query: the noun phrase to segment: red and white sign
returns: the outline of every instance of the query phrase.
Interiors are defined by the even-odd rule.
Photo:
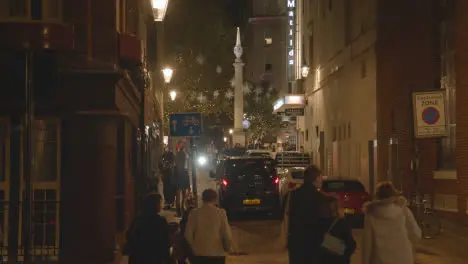
[[[430,92],[421,92],[413,93],[413,108],[415,137],[418,138],[445,137],[447,132],[447,126],[445,112],[445,91],[432,91]]]

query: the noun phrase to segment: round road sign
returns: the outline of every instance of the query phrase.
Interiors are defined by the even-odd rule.
[[[426,107],[422,112],[422,119],[425,123],[429,125],[433,125],[437,123],[439,121],[440,117],[440,113],[438,109],[434,107]]]

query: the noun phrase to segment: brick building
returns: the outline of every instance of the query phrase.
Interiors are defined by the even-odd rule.
[[[116,248],[122,240],[122,236],[133,216],[135,179],[141,179],[141,147],[150,148],[146,153],[154,159],[162,137],[159,130],[162,120],[162,77],[159,72],[161,59],[157,35],[162,14],[153,9],[149,0],[50,1],[36,1],[24,0],[12,1],[0,0],[0,35],[4,36],[0,44],[0,171],[0,226],[3,231],[2,258],[12,264],[22,260],[25,207],[22,202],[27,184],[24,177],[28,167],[24,150],[25,138],[25,92],[28,82],[34,93],[34,110],[32,150],[34,157],[32,172],[32,254],[35,260],[59,261],[63,263],[111,263],[117,261]],[[140,139],[142,100],[145,101],[144,119],[149,140],[142,143]]]
[[[312,72],[304,82],[307,103],[304,130],[305,149],[312,152],[315,162],[321,165],[330,177],[359,178],[371,191],[377,181],[390,178],[409,195],[416,187],[416,179],[422,193],[431,199],[433,207],[446,217],[462,220],[467,219],[468,169],[465,159],[466,149],[464,124],[466,113],[465,104],[454,104],[457,96],[459,102],[463,102],[465,78],[462,73],[466,67],[467,32],[466,1],[461,0],[371,1],[346,1],[321,0],[317,1],[304,1],[303,38],[305,43],[302,53]],[[448,131],[447,138],[412,140],[413,126],[411,92],[426,91],[444,89],[446,93]],[[419,150],[419,171],[415,174],[411,168],[411,163],[416,154],[415,149]]]

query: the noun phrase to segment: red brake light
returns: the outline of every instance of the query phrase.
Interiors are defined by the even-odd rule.
[[[226,188],[228,186],[228,182],[224,179],[223,178],[222,183]]]
[[[275,178],[274,181],[275,184],[278,184],[279,182],[279,178]]]

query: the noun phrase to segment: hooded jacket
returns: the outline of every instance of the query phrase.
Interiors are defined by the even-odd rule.
[[[401,197],[392,197],[387,199],[373,201],[365,205],[364,210],[366,215],[363,236],[362,250],[363,258],[363,264],[414,264],[412,243],[421,238],[421,231],[411,211],[407,206],[407,202],[405,198]]]

